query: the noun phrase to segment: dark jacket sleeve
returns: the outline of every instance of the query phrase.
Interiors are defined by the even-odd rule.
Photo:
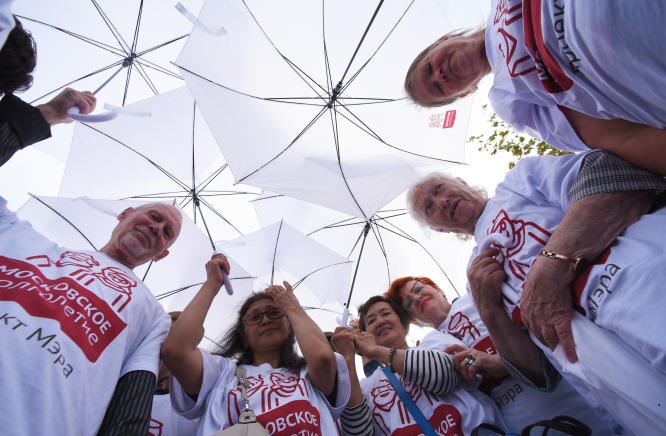
[[[51,135],[50,126],[43,117],[40,110],[23,101],[17,97],[11,94],[7,94],[0,101],[0,166],[7,162],[16,151],[32,144],[50,137]]]
[[[153,372],[140,370],[127,373],[119,379],[112,398],[100,428],[97,434],[107,436],[146,436],[148,432],[151,414],[153,396],[157,379]]]

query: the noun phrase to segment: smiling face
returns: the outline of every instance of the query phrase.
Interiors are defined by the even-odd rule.
[[[256,355],[279,350],[289,337],[290,333],[290,327],[286,316],[284,315],[275,318],[275,314],[280,311],[272,299],[268,298],[263,298],[251,304],[247,311],[243,316],[243,326],[245,333],[246,346],[252,350]],[[259,322],[255,324],[249,324],[247,321],[255,317],[262,316]]]
[[[486,199],[482,194],[459,179],[444,179],[430,178],[416,187],[410,199],[410,207],[418,211],[428,225],[435,230],[473,235],[476,222],[481,215],[485,207]]]
[[[451,306],[440,289],[416,280],[410,280],[400,287],[398,291],[402,301],[402,307],[409,313],[410,317],[424,324],[436,327],[440,325],[446,318]]]
[[[389,347],[405,343],[407,333],[399,317],[388,302],[379,301],[368,308],[363,317],[365,330],[374,336],[377,344],[382,346]]]
[[[428,50],[416,62],[409,71],[406,86],[410,95],[416,102],[425,106],[437,106],[449,103],[454,100],[475,91],[480,80],[490,72],[490,66],[486,56],[483,31],[470,34],[458,34],[443,37]]]
[[[119,224],[114,228],[110,240],[105,247],[101,250],[130,268],[134,268],[151,260],[159,260],[168,254],[167,248],[174,243],[180,232],[182,220],[179,212],[173,207],[165,204],[156,203],[134,208],[128,208],[118,216]]]

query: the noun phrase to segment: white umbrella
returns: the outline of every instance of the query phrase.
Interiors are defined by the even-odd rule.
[[[379,211],[366,221],[338,212],[288,197],[265,192],[261,197],[253,201],[261,223],[270,222],[279,216],[298,230],[355,262],[355,269],[351,286],[346,288],[340,287],[333,290],[329,297],[352,309],[371,296],[385,292],[392,280],[407,275],[415,276],[427,275],[443,289],[450,300],[464,293],[466,260],[468,256],[469,243],[453,237],[445,237],[441,234],[431,240],[426,237],[423,229],[413,220],[402,206],[404,199],[400,197],[386,208]]]
[[[226,164],[186,87],[182,87],[129,105],[129,109],[151,113],[150,118],[120,117],[107,122],[91,124],[77,123],[71,146],[71,150],[58,195],[67,197],[85,195],[99,198],[118,199],[129,198],[158,200],[171,199],[192,217],[208,235],[211,243],[217,239],[232,239],[258,228],[253,209],[247,200],[256,197],[257,190],[253,188],[232,187],[233,181]]]
[[[32,0],[14,3],[13,11],[32,34],[38,47],[37,65],[33,86],[26,95],[32,101],[42,103],[67,86],[79,89],[95,90],[102,86],[97,96],[103,101],[120,106],[181,86],[183,82],[172,63],[193,26],[174,6],[175,2],[148,0],[131,1],[105,0],[82,1],[78,0],[63,0],[56,2],[48,0]],[[201,0],[191,0],[185,3],[196,12],[201,4]]]
[[[202,8],[198,20],[210,27],[224,27],[228,33],[220,37],[194,28],[176,62],[209,123],[237,181],[329,207],[366,220],[420,176],[415,168],[429,168],[463,161],[464,143],[471,100],[465,99],[447,108],[419,109],[403,97],[402,82],[408,65],[421,48],[433,41],[445,31],[446,19],[436,2],[398,0],[376,4],[347,0],[320,2],[297,0],[272,2],[231,0],[227,1],[208,1]]]
[[[282,284],[283,279],[290,282],[301,304],[308,309],[322,311],[313,316],[323,329],[333,330],[335,325],[335,315],[339,316],[344,309],[336,297],[339,289],[348,289],[352,271],[353,263],[331,249],[308,237],[281,220],[249,234],[230,241],[219,241],[215,244],[230,258],[239,264],[252,275],[256,277],[255,286],[256,290],[261,290],[271,284]]]
[[[19,217],[29,221],[35,229],[60,245],[73,249],[96,250],[102,247],[108,240],[117,222],[117,215],[128,207],[138,207],[147,201],[115,200],[103,200],[87,198],[65,198],[32,196],[30,200],[17,211]],[[205,265],[213,252],[208,238],[187,216],[183,216],[183,224],[179,237],[169,250],[169,255],[158,262],[150,262],[137,268],[133,271],[148,287],[167,310],[182,310],[206,278]],[[237,298],[244,298],[252,289],[253,277],[232,260],[232,271],[230,276]],[[210,331],[218,331],[221,327],[220,321],[213,316],[205,323]]]

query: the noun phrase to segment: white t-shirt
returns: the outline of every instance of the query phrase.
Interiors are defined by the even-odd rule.
[[[199,423],[199,419],[188,419],[176,412],[172,406],[169,394],[156,394],[153,397],[153,404],[151,413],[151,417],[148,436],[193,436],[196,432]]]
[[[662,285],[666,280],[665,258],[666,234],[663,230],[666,219],[666,210],[662,209],[646,215],[626,230],[598,260],[596,264],[586,269],[574,283],[575,304],[581,306],[585,316],[601,326],[616,333],[618,338],[634,349],[662,374],[666,374],[666,320],[660,308],[666,307],[666,296]],[[569,206],[567,191],[578,174],[582,160],[587,153],[558,157],[535,157],[522,159],[497,188],[495,196],[489,200],[483,213],[477,223],[474,236],[476,243],[470,262],[485,248],[491,245],[499,249],[507,279],[502,285],[505,307],[517,325],[523,325],[517,304],[528,269],[562,219]],[[573,378],[569,380],[575,387],[577,382]],[[596,403],[594,398],[586,396],[590,402]]]
[[[5,200],[0,197],[0,349],[4,350],[0,363],[0,404],[0,427],[3,433],[17,435],[57,434],[78,435],[95,434],[102,420],[119,378],[128,372],[142,370],[157,374],[160,347],[169,330],[170,320],[158,302],[132,271],[103,253],[91,251],[72,251],[58,246],[35,231],[28,222],[18,220],[15,214],[7,210]]]
[[[652,0],[640,0],[629,2],[600,0],[574,1],[559,0],[549,1],[493,0],[486,30],[486,52],[495,78],[488,96],[494,111],[509,124],[562,150],[577,151],[588,149],[574,132],[558,105],[602,119],[620,118],[660,128],[666,127],[666,64],[662,48],[666,40],[666,3]]]
[[[408,393],[436,432],[442,436],[467,435],[481,423],[492,423],[504,429],[505,424],[497,408],[490,398],[473,387],[464,383],[452,392],[443,397],[438,397],[424,390],[420,386],[411,384],[396,374]],[[360,382],[371,413],[376,434],[387,435],[416,435],[422,433],[419,426],[400,399],[381,368],[377,368],[371,375]],[[434,330],[425,336],[419,345],[413,348],[419,349],[443,351],[447,346],[461,343],[457,339],[450,335]]]
[[[612,434],[612,432],[599,416],[567,381],[562,379],[552,392],[543,392],[514,377],[507,376],[500,379],[496,378],[484,379],[479,388],[493,399],[499,408],[507,425],[507,430],[517,433],[526,426],[540,420],[550,419],[556,416],[564,415],[573,417],[583,422],[591,428],[595,434]],[[491,354],[496,354],[495,346],[473,303],[468,284],[468,293],[454,300],[448,315],[444,322],[439,326],[438,330],[451,334],[461,340],[466,346]]]
[[[335,405],[332,406],[321,392],[312,386],[307,376],[307,368],[303,368],[298,375],[284,368],[273,369],[268,363],[259,366],[243,365],[246,371],[246,378],[250,385],[248,392],[249,403],[258,420],[272,436],[308,435],[329,436],[340,434],[340,429],[337,421],[344,409],[350,397],[350,386],[349,375],[344,358],[336,352],[337,370],[337,387]],[[212,354],[200,349],[203,359],[203,384],[195,402],[182,388],[175,377],[170,378],[170,390],[173,407],[187,418],[201,417],[200,425],[196,434],[200,436],[210,435],[236,423],[244,406],[238,381],[235,375],[236,363],[230,359]]]

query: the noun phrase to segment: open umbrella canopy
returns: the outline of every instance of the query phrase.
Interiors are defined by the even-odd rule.
[[[231,0],[227,1],[208,1],[202,8],[198,19],[208,27],[224,27],[227,33],[220,37],[195,28],[176,62],[210,125],[237,181],[325,206],[365,219],[394,198],[419,176],[417,169],[440,167],[463,161],[464,144],[471,101],[467,98],[447,108],[420,109],[405,98],[402,88],[405,72],[414,55],[445,32],[446,19],[436,2],[399,0],[378,3],[344,0],[325,2],[302,0],[284,1],[277,8],[273,2]]]
[[[117,199],[130,198],[160,201],[165,199],[173,200],[208,234],[211,243],[217,239],[232,239],[259,227],[253,209],[248,201],[257,195],[258,189],[233,185],[233,180],[225,162],[191,95],[185,86],[126,106],[138,112],[150,113],[150,117],[119,117],[107,122],[90,124],[77,123],[73,137],[69,158],[64,172],[59,194],[66,197],[85,195],[97,198]]]
[[[99,90],[98,97],[105,102],[120,106],[181,86],[183,82],[172,63],[193,26],[174,6],[175,2],[151,0],[128,1],[106,0],[81,1],[77,0],[67,0],[55,2],[47,0],[15,1],[13,11],[33,35],[38,48],[38,59],[33,86],[26,95],[30,101],[42,103],[67,86],[78,89]],[[195,12],[200,7],[201,1],[191,0],[186,2]]]
[[[465,272],[468,253],[471,249],[470,242],[461,240],[453,236],[438,234],[437,238],[430,239],[404,208],[404,197],[399,197],[383,209],[377,212],[367,221],[293,198],[264,192],[261,197],[253,201],[260,222],[270,222],[278,216],[308,236],[353,261],[355,269],[351,285],[346,288],[341,286],[332,290],[329,299],[334,299],[351,310],[372,296],[385,292],[391,282],[397,278],[408,275],[414,276],[427,275],[442,288],[450,301],[465,292]]]
[[[252,275],[256,277],[255,286],[256,290],[261,290],[271,284],[281,284],[284,279],[291,284],[300,302],[303,306],[312,310],[319,309],[324,311],[313,315],[323,329],[333,330],[335,326],[335,318],[342,313],[343,308],[336,296],[340,289],[344,290],[348,289],[352,274],[353,262],[329,248],[298,231],[284,221],[278,221],[249,234],[230,241],[220,241],[215,244],[230,258],[239,264]]]

